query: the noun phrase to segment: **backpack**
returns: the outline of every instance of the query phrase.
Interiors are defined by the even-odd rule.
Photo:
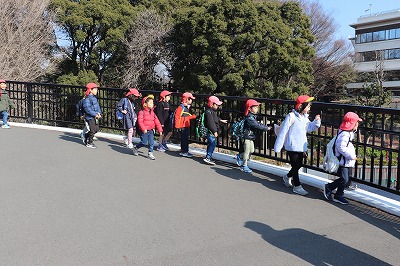
[[[326,153],[324,157],[323,164],[323,168],[326,172],[331,173],[337,173],[338,169],[340,165],[340,161],[342,157],[342,153],[338,156],[335,155],[334,150],[335,152],[336,142],[337,138],[340,133],[338,135],[331,139],[329,143],[327,145]],[[350,141],[350,139],[347,145],[348,146]]]
[[[281,126],[276,124],[274,124],[274,132],[276,136],[278,136],[280,129]],[[291,111],[289,114],[290,117],[289,124],[290,122],[289,126],[293,125],[294,121],[295,118],[293,113]]]
[[[120,99],[117,105],[116,113],[116,117],[118,120],[122,120],[124,118],[125,114],[124,114],[120,111],[118,107],[121,106],[123,110],[127,110],[127,98],[123,97],[125,98]]]
[[[171,112],[169,117],[171,128],[172,129],[176,128],[175,127],[175,118],[176,110],[179,108],[177,108],[172,112]],[[184,108],[184,105],[183,104],[179,104],[183,107],[181,108]]]
[[[205,108],[203,112],[201,115],[198,119],[197,124],[198,126],[196,128],[196,134],[198,138],[206,138],[209,131],[205,126],[204,124],[205,110]]]
[[[84,106],[84,104],[85,98],[81,98],[76,105],[76,114],[79,118],[80,117],[84,115],[85,115]]]
[[[245,118],[243,118],[239,120],[232,123],[231,129],[230,131],[231,139],[236,140],[241,140],[243,137],[244,130],[244,126]]]

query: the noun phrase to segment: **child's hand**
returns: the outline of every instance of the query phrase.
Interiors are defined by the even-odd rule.
[[[143,133],[146,134],[147,132],[146,128],[145,130],[144,128]]]
[[[229,121],[225,120],[219,120],[223,123],[227,123]]]
[[[214,137],[218,137],[218,133],[216,131],[214,134]]]
[[[126,114],[127,114],[127,110],[122,110],[121,113]]]
[[[321,119],[320,115],[316,115],[315,118],[315,120],[321,120]]]

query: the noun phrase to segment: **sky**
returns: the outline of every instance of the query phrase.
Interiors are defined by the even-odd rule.
[[[319,2],[324,8],[327,12],[331,13],[339,27],[337,34],[338,39],[339,37],[347,39],[349,35],[350,36],[354,37],[354,29],[348,25],[355,23],[360,16],[368,15],[381,12],[393,10],[400,10],[400,0],[319,0]]]

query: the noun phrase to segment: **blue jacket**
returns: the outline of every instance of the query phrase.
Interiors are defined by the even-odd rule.
[[[300,114],[293,109],[294,116],[294,120],[292,126],[290,120],[290,115],[288,114],[282,124],[279,131],[274,147],[274,152],[281,152],[282,148],[284,147],[286,151],[302,152],[306,152],[308,148],[307,137],[307,133],[317,130],[321,125],[321,120],[315,120],[311,122],[308,117],[308,114],[304,115]]]
[[[86,98],[83,105],[84,106],[85,114],[85,118],[88,122],[89,121],[95,117],[98,113],[102,114],[97,98],[94,95],[90,94],[86,97]]]
[[[244,130],[243,134],[243,138],[245,139],[254,140],[256,137],[256,133],[266,131],[268,130],[268,126],[263,124],[262,124],[256,120],[256,115],[250,112],[249,112],[245,119],[243,130]]]

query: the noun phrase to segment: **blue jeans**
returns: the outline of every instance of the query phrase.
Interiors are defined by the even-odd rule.
[[[147,145],[149,145],[148,151],[149,153],[153,152],[154,144],[154,134],[153,130],[148,130],[147,133],[141,133],[140,136],[141,141],[136,145],[137,150],[138,149]]]
[[[7,124],[8,116],[8,112],[6,111],[2,111],[1,114],[3,118],[3,125],[6,125]]]
[[[183,128],[181,132],[181,152],[185,153],[188,152],[189,152],[189,128]]]
[[[207,134],[207,142],[208,140],[207,147],[207,151],[206,158],[211,159],[216,146],[217,145],[216,140],[214,136],[210,134]]]
[[[349,181],[349,177],[352,170],[352,168],[350,167],[346,167],[340,166],[337,173],[338,173],[339,177],[339,178],[328,184],[328,188],[331,190],[333,190],[337,188],[337,190],[335,194],[337,196],[343,196],[344,194],[344,190],[346,186],[346,185]]]

